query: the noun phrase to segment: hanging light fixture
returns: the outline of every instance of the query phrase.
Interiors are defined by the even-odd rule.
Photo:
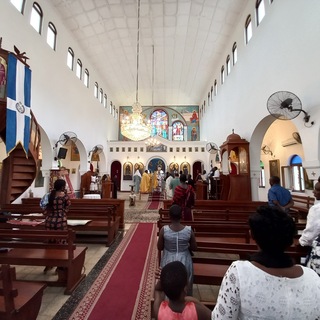
[[[140,29],[140,0],[138,0],[138,18],[137,41],[137,63],[136,86],[136,100],[132,107],[132,114],[129,115],[123,118],[121,126],[121,134],[131,140],[138,141],[143,140],[151,136],[151,126],[150,122],[146,121],[145,117],[142,113],[142,107],[138,100],[139,69],[139,51],[140,45],[139,47]]]

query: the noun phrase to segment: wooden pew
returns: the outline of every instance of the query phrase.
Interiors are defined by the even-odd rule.
[[[105,243],[108,247],[114,240],[120,227],[120,218],[117,214],[117,206],[108,204],[104,202],[95,202],[100,200],[90,199],[72,199],[72,203],[67,214],[68,222],[71,228],[77,232],[77,242]],[[39,217],[25,217],[26,214],[42,213],[44,211],[40,208],[38,200],[27,201],[27,204],[6,204],[1,206],[1,211],[21,214],[21,219],[39,219]],[[85,224],[74,224],[75,220],[90,220]],[[74,200],[86,200],[83,202],[74,202]],[[94,200],[94,206],[91,204]],[[29,198],[33,200],[37,198]]]
[[[17,281],[15,278],[15,269],[10,267],[9,265],[2,265],[0,271],[0,319],[15,320],[36,320],[38,314],[40,309],[44,289],[47,285],[35,282]]]
[[[85,276],[83,269],[87,247],[74,245],[75,233],[72,229],[66,231],[46,230],[40,230],[34,229],[0,229],[0,248],[7,248],[7,250],[0,251],[0,264],[36,266],[45,266],[58,267],[58,281],[46,281],[47,284],[53,286],[66,286],[65,294],[71,294]],[[47,243],[51,239],[59,241],[66,244],[54,243]]]
[[[294,203],[293,207],[290,210],[297,213],[297,219],[306,219],[306,217],[310,208],[314,203],[314,197],[307,196],[297,195],[293,193],[292,196]]]
[[[104,217],[103,213],[97,209],[103,206],[108,207],[112,206],[115,207],[116,216],[118,216],[120,220],[119,221],[119,228],[124,230],[124,209],[125,199],[80,199],[74,198],[76,199],[71,199],[71,205],[68,214],[71,218],[76,217],[79,215],[84,216],[84,219],[89,219],[90,215],[96,216],[100,216]],[[32,204],[39,207],[40,198],[22,198],[22,204]],[[88,209],[84,212],[83,208]]]
[[[266,205],[268,203],[261,201],[237,201],[217,200],[196,200],[195,202],[194,209],[199,210],[238,210],[255,212],[256,208],[262,205]],[[165,209],[169,209],[172,204],[172,200],[163,200],[163,208]]]

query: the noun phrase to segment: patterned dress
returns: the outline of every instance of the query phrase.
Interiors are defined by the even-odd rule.
[[[191,226],[185,226],[182,230],[177,232],[172,230],[167,224],[164,228],[164,246],[163,253],[160,265],[163,267],[167,264],[174,261],[179,261],[183,263],[187,269],[189,285],[188,290],[188,295],[192,295],[193,277],[193,267],[192,258],[189,250],[189,246],[191,235]]]
[[[44,213],[46,218],[45,219],[45,225],[46,229],[53,230],[67,230],[67,217],[66,213],[71,203],[68,195],[64,195],[62,196],[58,196],[54,199],[52,208],[48,206],[46,208]]]

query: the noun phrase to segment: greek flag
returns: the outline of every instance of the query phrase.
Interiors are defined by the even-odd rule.
[[[20,142],[27,156],[28,152],[28,149],[30,137],[30,120],[31,84],[31,70],[16,58],[13,54],[9,54],[8,57],[7,91],[7,105],[6,128],[6,151],[8,155],[15,147]]]

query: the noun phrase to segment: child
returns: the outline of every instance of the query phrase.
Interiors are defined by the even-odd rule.
[[[155,287],[154,308],[155,320],[171,320],[175,319],[190,320],[211,320],[211,311],[196,299],[186,295],[188,284],[188,277],[186,267],[179,261],[175,261],[169,263],[162,268],[159,280]],[[166,295],[169,301],[164,299]]]

